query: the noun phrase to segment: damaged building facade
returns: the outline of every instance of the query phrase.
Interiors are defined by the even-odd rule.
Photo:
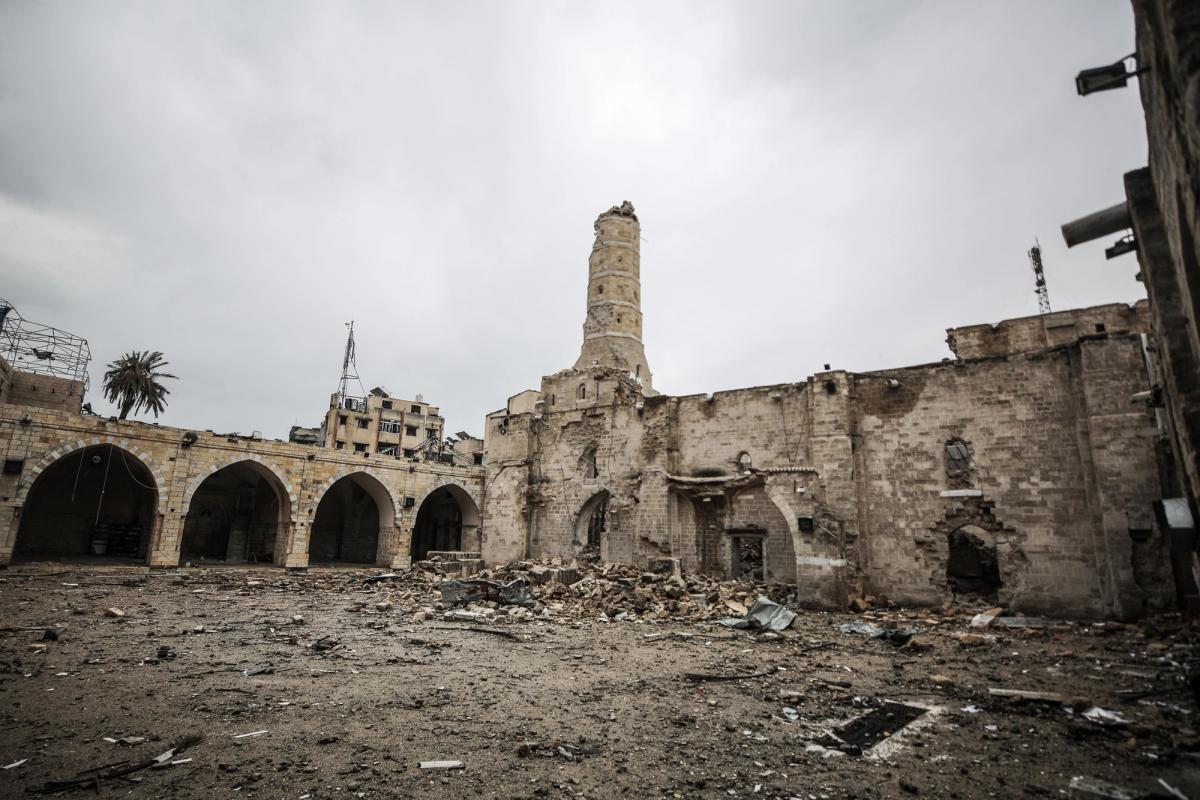
[[[0,364],[0,444],[5,460],[0,482],[0,564],[15,558],[122,557],[164,568],[188,563],[369,564],[398,568],[436,555],[466,571],[519,558],[588,555],[634,564],[675,557],[690,572],[793,584],[801,604],[842,608],[850,597],[872,595],[901,603],[938,605],[958,595],[981,596],[1025,611],[1131,617],[1175,602],[1173,584],[1188,577],[1191,554],[1174,553],[1153,510],[1172,465],[1161,409],[1148,402],[1157,368],[1146,303],[1101,306],[950,330],[952,357],[932,364],[866,373],[827,369],[797,381],[700,395],[670,396],[656,392],[641,337],[639,220],[628,202],[598,216],[590,260],[583,342],[578,360],[488,416],[483,442],[459,433],[464,452],[447,461],[385,448],[376,428],[398,409],[381,390],[358,412],[333,402],[319,438],[284,442],[106,418],[80,411],[83,383]],[[435,415],[437,409],[403,400],[399,413]]]
[[[790,583],[804,606],[840,608],[855,596],[934,606],[965,595],[1037,614],[1134,617],[1160,608],[1200,609],[1196,580],[1196,498],[1200,493],[1200,205],[1200,9],[1184,0],[1134,0],[1138,72],[1149,145],[1148,167],[1127,174],[1116,230],[1130,229],[1123,251],[1135,252],[1149,300],[1052,313],[948,330],[949,356],[940,362],[864,373],[828,369],[778,384],[681,397],[657,391],[642,342],[640,224],[632,204],[612,207],[595,221],[581,353],[571,368],[549,375],[487,417],[483,442],[461,433],[443,448],[444,423],[435,407],[374,392],[351,408],[336,394],[319,428],[294,429],[291,443],[103,418],[81,410],[86,383],[78,375],[47,372],[47,341],[86,364],[86,344],[32,325],[22,346],[0,350],[0,566],[13,559],[115,556],[165,568],[191,562],[267,562],[294,569],[320,563],[356,563],[398,568],[440,554],[453,573],[522,558],[591,556],[638,565],[671,557],[691,572]],[[26,323],[0,306],[5,332]]]
[[[81,407],[87,375],[78,370],[66,376],[33,371],[13,355],[31,353],[42,327],[23,321],[6,305],[3,331],[7,357],[0,357],[0,451],[4,458],[0,481],[0,566],[16,559],[114,558],[168,568],[190,563],[263,563],[298,569],[314,564],[359,564],[403,568],[438,551],[450,551],[462,570],[478,569],[483,469],[468,458],[450,461],[348,450],[164,426],[91,414]],[[57,329],[46,345],[57,359],[72,348],[86,348],[85,341]]]
[[[488,459],[481,548],[489,564],[529,555],[570,557],[591,551],[608,560],[637,563],[664,557],[679,558],[686,570],[795,583],[802,604],[841,608],[852,595],[874,595],[905,603],[941,604],[958,592],[984,596],[1029,611],[1130,616],[1174,603],[1169,550],[1154,515],[1164,443],[1162,421],[1144,399],[1154,368],[1146,303],[1104,306],[950,330],[948,342],[955,358],[932,364],[868,373],[827,370],[794,382],[678,398],[655,392],[641,339],[639,221],[628,202],[599,216],[590,261],[584,343],[574,367],[542,378],[540,389],[520,393],[487,419],[485,440]]]

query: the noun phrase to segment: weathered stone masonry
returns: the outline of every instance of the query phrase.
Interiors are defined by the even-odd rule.
[[[996,599],[1028,611],[1129,616],[1169,603],[1172,591],[1164,538],[1153,518],[1164,438],[1153,410],[1133,397],[1149,387],[1146,306],[1112,305],[949,331],[957,359],[871,374],[825,371],[799,382],[682,397],[647,394],[627,357],[597,358],[544,378],[539,392],[517,394],[506,408],[489,416],[485,435],[488,458],[482,547],[489,562],[531,555],[568,557],[584,551],[601,501],[607,509],[598,552],[607,559],[636,563],[663,556],[680,557],[686,569],[724,575],[739,573],[745,541],[760,541],[765,578],[796,583],[803,603],[842,607],[850,594],[876,594],[907,603],[938,604],[951,597],[961,559],[950,548],[967,540],[996,565]],[[948,454],[960,452],[967,460],[948,466]]]

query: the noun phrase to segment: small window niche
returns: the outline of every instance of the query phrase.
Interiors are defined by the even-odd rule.
[[[597,463],[597,450],[594,445],[585,449],[581,455],[580,460],[580,467],[585,479],[593,480],[597,478],[598,474]]]
[[[953,437],[945,442],[943,455],[945,472],[952,488],[970,488],[972,475],[974,467],[972,450],[968,442],[958,437]]]

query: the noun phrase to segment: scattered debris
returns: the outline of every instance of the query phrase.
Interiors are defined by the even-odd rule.
[[[712,674],[689,672],[684,674],[684,678],[691,681],[733,681],[745,679],[759,678],[771,675],[777,671],[774,667],[766,670],[758,672],[745,674]]]
[[[1066,698],[1056,693],[1014,689],[988,688],[989,696],[1019,701],[1026,701],[1061,705],[1066,702]]]
[[[463,769],[464,765],[462,761],[456,760],[436,760],[432,761],[423,761],[419,763],[420,769]]]
[[[440,588],[442,601],[452,605],[491,601],[503,605],[534,606],[534,600],[523,577],[516,579],[503,583],[480,579],[468,580],[453,580],[443,581]]]
[[[839,625],[838,629],[843,633],[864,635],[873,639],[880,639],[898,647],[908,644],[916,634],[920,632],[920,628],[915,626],[902,628],[894,627],[885,627],[869,622],[854,621]]]
[[[749,610],[743,612],[745,616],[738,618],[726,618],[718,620],[719,624],[729,627],[745,629],[781,631],[789,627],[795,619],[795,614],[784,607],[763,596],[759,596]]]
[[[1092,722],[1105,726],[1116,727],[1120,727],[1128,725],[1129,721],[1118,712],[1112,711],[1095,706],[1092,706],[1083,712],[1082,716]]]
[[[39,790],[44,793],[51,793],[73,788],[93,788],[98,792],[103,781],[130,774],[162,764],[166,764],[172,760],[175,755],[203,740],[202,735],[191,735],[185,737],[169,749],[155,757],[134,763],[125,763],[87,771],[84,776],[62,781],[47,781]]]
[[[241,739],[251,737],[256,737],[268,733],[268,730],[265,729],[246,733],[235,735],[231,738],[237,739]]]
[[[469,631],[490,634],[516,641],[523,641],[519,635],[510,631],[473,625],[464,625],[460,626],[434,626],[435,630]]]
[[[128,736],[120,738],[103,737],[104,741],[114,744],[118,744],[126,746],[134,746],[146,742],[148,738],[140,736]]]

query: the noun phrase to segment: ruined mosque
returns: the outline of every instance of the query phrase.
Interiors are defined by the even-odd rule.
[[[640,220],[628,201],[601,213],[594,223],[581,350],[574,364],[517,393],[486,418],[483,438],[447,433],[440,409],[421,398],[401,399],[380,388],[352,397],[344,379],[317,427],[292,429],[289,441],[164,426],[94,414],[85,400],[90,353],[85,338],[22,318],[12,303],[0,303],[0,568],[20,560],[106,559],[167,569],[189,564],[263,563],[290,569],[345,563],[399,570],[431,558],[452,576],[524,558],[598,559],[642,566],[672,558],[685,572],[790,584],[800,605],[839,610],[862,600],[936,606],[966,595],[1029,613],[1131,619],[1163,609],[1200,613],[1195,522],[1200,488],[1200,88],[1200,16],[1182,0],[1136,0],[1137,54],[1078,74],[1079,95],[1123,87],[1136,75],[1146,122],[1148,164],[1125,174],[1123,200],[1062,227],[1068,246],[1120,233],[1106,256],[1133,254],[1147,299],[949,329],[947,357],[934,363],[864,373],[830,369],[771,385],[685,396],[659,394],[642,344]]]
[[[657,393],[643,347],[638,216],[628,201],[598,215],[588,266],[587,310],[579,359],[487,416],[483,441],[462,433],[446,439],[438,407],[374,390],[364,398],[335,393],[320,427],[294,429],[289,443],[98,416],[82,409],[87,342],[6,311],[1,396],[0,560],[87,557],[128,559],[159,567],[211,562],[266,562],[289,568],[344,563],[402,569],[433,556],[461,574],[519,558],[590,556],[633,564],[674,557],[686,571],[794,584],[802,605],[838,609],[858,595],[912,604],[941,604],[957,593],[991,597],[1014,608],[1059,614],[1132,616],[1176,604],[1180,572],[1191,568],[1172,548],[1161,502],[1174,492],[1163,410],[1152,402],[1157,379],[1147,303],[1108,305],[951,329],[947,340],[952,356],[935,363],[867,373],[827,370],[793,381],[701,395],[671,396]],[[52,367],[72,351],[74,375]]]

